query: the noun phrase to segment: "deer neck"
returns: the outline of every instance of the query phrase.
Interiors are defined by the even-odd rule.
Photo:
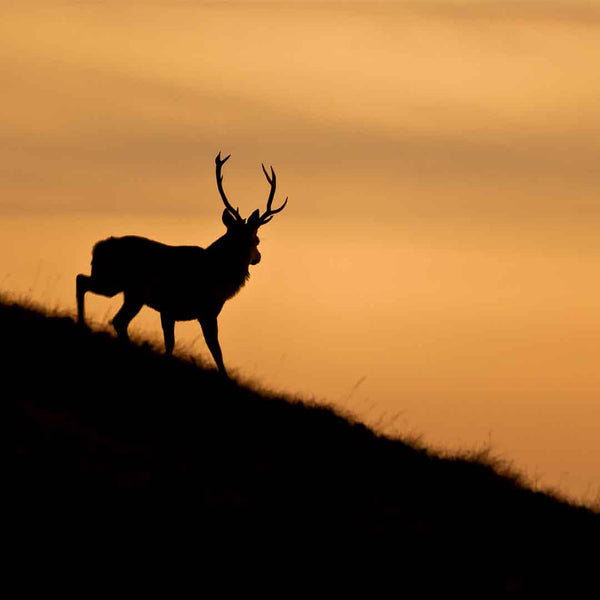
[[[235,295],[244,285],[249,278],[249,256],[242,255],[225,235],[207,248],[207,253],[209,254],[213,280],[217,283],[220,290],[225,300]]]

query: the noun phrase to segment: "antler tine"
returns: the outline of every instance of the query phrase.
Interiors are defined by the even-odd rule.
[[[263,163],[261,164],[263,172],[271,187],[270,193],[267,202],[267,211],[261,215],[260,220],[261,225],[268,223],[272,219],[272,215],[279,213],[286,206],[288,198],[286,197],[285,202],[278,208],[272,211],[272,205],[276,189],[276,175],[272,166],[270,167],[271,173],[270,177]]]
[[[263,164],[261,164],[262,169],[265,176],[271,187],[270,194],[267,203],[267,212],[271,209],[272,202],[274,198],[276,187],[276,176],[272,166],[270,167],[271,171],[271,176],[270,178]]]
[[[228,155],[223,159],[221,159],[221,152],[215,157],[216,170],[216,174],[217,186],[221,197],[224,204],[227,209],[237,220],[242,221],[243,220],[239,213],[239,209],[234,209],[227,199],[222,183],[223,179],[223,176],[221,172],[222,166],[230,157],[232,155]]]

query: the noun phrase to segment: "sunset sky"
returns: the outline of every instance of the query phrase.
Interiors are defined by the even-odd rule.
[[[105,235],[135,233],[170,243],[207,244],[223,233],[213,160],[218,150],[233,156],[224,169],[227,195],[245,216],[266,202],[268,187],[259,164],[273,165],[278,177],[278,200],[290,196],[288,208],[261,231],[263,260],[242,292],[225,307],[220,323],[225,363],[264,386],[330,402],[390,432],[420,434],[435,447],[468,448],[488,443],[533,479],[587,500],[600,496],[600,193],[600,2],[396,1],[86,1],[30,0],[2,7],[0,56],[2,91],[0,162],[0,288],[73,311],[75,273],[88,271],[92,244]],[[184,325],[176,334],[180,346],[209,359],[197,325]],[[89,299],[97,323],[106,323],[120,300]],[[140,335],[160,340],[157,317],[147,312],[134,322]]]

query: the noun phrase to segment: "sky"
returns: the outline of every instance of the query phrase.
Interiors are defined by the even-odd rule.
[[[600,2],[325,2],[71,1],[36,0],[3,6],[0,53],[3,87],[0,120],[0,280],[2,286],[73,310],[73,274],[88,269],[91,244],[104,235],[135,233],[168,242],[206,245],[223,232],[213,170],[217,151],[233,155],[224,169],[226,192],[244,216],[265,203],[268,189],[259,164],[273,165],[278,177],[278,198],[291,197],[286,209],[261,231],[263,259],[245,290],[223,310],[221,330],[225,357],[246,376],[281,389],[332,402],[383,428],[420,433],[443,447],[467,447],[491,440],[493,447],[540,480],[580,496],[600,493],[600,379],[596,366],[600,348],[599,265],[600,185]],[[119,300],[91,299],[92,313],[105,322]],[[183,328],[182,338],[195,352],[206,353],[197,332]],[[142,317],[140,331],[157,331],[152,315]]]
[[[2,22],[4,95],[2,164],[8,186],[4,210],[73,210],[198,211],[195,195],[211,186],[213,156],[220,148],[234,155],[243,176],[262,161],[286,163],[291,181],[303,200],[293,210],[307,214],[364,216],[364,205],[376,189],[377,211],[402,219],[409,217],[488,219],[597,218],[598,112],[596,108],[600,82],[593,72],[600,50],[597,9],[537,7],[492,8],[476,3],[453,9],[425,3],[173,3],[51,2],[17,3]],[[340,190],[339,181],[351,182]]]

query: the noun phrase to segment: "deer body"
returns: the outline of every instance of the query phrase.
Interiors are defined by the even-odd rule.
[[[101,287],[113,295],[120,292],[139,299],[144,304],[179,321],[196,319],[207,313],[219,313],[226,300],[230,298],[242,287],[249,276],[248,264],[227,263],[226,244],[214,244],[206,249],[195,246],[171,246],[138,236],[128,236],[119,238],[112,237],[97,243],[93,251],[91,279],[96,282],[96,287]]]
[[[124,292],[124,304],[111,322],[119,337],[128,340],[127,329],[129,324],[145,304],[160,313],[166,352],[171,355],[174,345],[174,326],[176,321],[199,320],[206,342],[220,371],[227,375],[218,339],[217,318],[225,302],[237,293],[249,278],[249,266],[260,263],[257,232],[260,226],[271,220],[272,215],[283,209],[288,200],[278,209],[270,210],[275,190],[275,176],[271,167],[271,177],[263,170],[272,188],[265,214],[261,215],[257,209],[246,221],[229,205],[222,187],[221,166],[230,157],[220,160],[220,154],[216,157],[217,173],[217,184],[226,208],[223,214],[223,220],[228,232],[206,248],[194,246],[172,246],[138,236],[112,237],[98,242],[93,248],[91,276],[79,274],[76,279],[78,315],[78,322],[84,324],[84,296],[87,291],[110,297]]]

